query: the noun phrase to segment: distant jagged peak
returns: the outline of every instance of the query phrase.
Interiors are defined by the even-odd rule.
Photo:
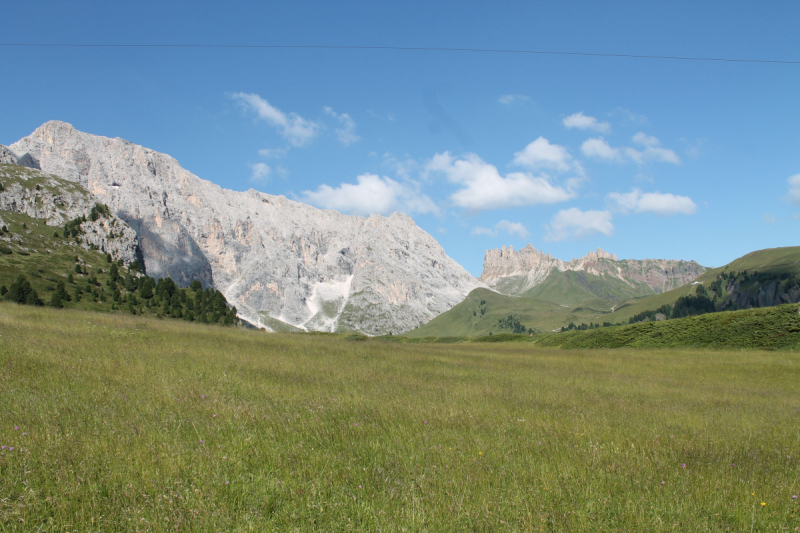
[[[479,279],[492,287],[504,286],[509,278],[525,279],[516,284],[515,291],[521,293],[532,288],[542,282],[554,271],[583,271],[593,275],[606,275],[622,280],[627,283],[645,283],[658,292],[690,282],[703,273],[706,269],[694,261],[659,259],[618,259],[617,255],[598,248],[579,258],[574,258],[568,261],[553,258],[551,254],[540,251],[530,244],[515,252],[512,245],[486,251],[483,271]]]

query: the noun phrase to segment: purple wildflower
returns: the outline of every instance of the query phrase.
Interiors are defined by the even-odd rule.
[[[16,431],[19,430],[19,426],[14,426],[14,430]]]
[[[204,394],[200,397],[203,399],[207,398],[206,397],[206,395]]]
[[[212,417],[212,418],[216,418],[217,416],[217,414],[213,414]]]
[[[23,432],[22,434],[23,436],[27,436],[28,434]]]
[[[225,483],[226,485],[230,484],[230,482],[226,480]]]
[[[357,421],[355,424],[354,422],[354,426],[358,426],[358,425]]]
[[[7,448],[9,449],[9,451],[13,451],[14,449],[13,445],[12,447]]]
[[[204,441],[202,440],[198,441],[201,443],[199,444],[204,444]]]
[[[362,485],[359,485],[358,488],[361,489],[362,489]]]
[[[793,500],[797,500],[798,498],[798,496],[797,495],[793,495],[792,498]]]
[[[682,468],[686,468],[686,464],[684,463],[682,463],[681,466]]]
[[[425,423],[427,426],[428,422],[429,421],[424,421],[424,425]]]
[[[5,450],[8,446],[6,445],[2,445],[0,448],[1,449]]]
[[[223,456],[222,459],[225,460],[228,458],[225,456]]]

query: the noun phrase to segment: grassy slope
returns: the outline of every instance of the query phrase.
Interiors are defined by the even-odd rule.
[[[0,451],[0,529],[4,531],[495,531],[775,531],[800,527],[794,494],[800,494],[797,384],[800,380],[800,356],[791,352],[655,350],[556,350],[523,343],[437,345],[397,345],[373,339],[352,343],[337,335],[270,334],[130,316],[37,308],[1,303],[0,308],[0,444],[8,447]]]
[[[592,307],[601,310],[608,311],[615,303],[635,297],[654,294],[653,290],[644,283],[633,287],[618,279],[607,276],[599,276],[583,272],[568,271],[566,272],[554,271],[540,284],[521,295],[523,296],[571,306]]]
[[[531,339],[539,346],[560,346],[566,348],[597,348],[646,347],[650,348],[667,347],[757,348],[762,349],[800,349],[800,316],[797,303],[778,306],[729,312],[721,312],[659,322],[648,322],[625,326],[540,335]]]
[[[64,229],[46,226],[43,221],[25,215],[2,211],[2,217],[11,232],[22,237],[21,247],[27,249],[27,255],[20,254],[20,245],[1,243],[15,251],[9,255],[0,253],[0,285],[10,286],[20,273],[24,274],[43,301],[47,303],[57,282],[61,280],[67,283],[67,274],[72,273],[75,281],[83,287],[91,274],[95,274],[103,289],[107,290],[106,284],[108,277],[109,265],[104,254],[97,251],[87,251],[70,239],[56,238],[52,235],[56,229],[62,234]],[[65,307],[71,308],[104,311],[110,311],[112,303],[110,294],[107,302],[93,302],[87,294],[78,302],[64,302]],[[87,266],[88,275],[74,273],[76,255],[80,260],[81,266]],[[67,290],[70,295],[74,294],[75,284],[67,284]],[[120,266],[120,273],[124,276],[126,269]],[[27,225],[27,230],[22,227],[23,223]]]
[[[0,183],[7,187],[13,184],[19,184],[28,189],[34,189],[37,185],[53,193],[67,192],[78,193],[88,197],[89,193],[77,183],[31,168],[8,164],[0,164]]]
[[[598,311],[586,309],[576,312],[548,301],[522,297],[506,296],[487,289],[476,289],[469,294],[465,300],[449,311],[440,315],[421,327],[404,334],[404,336],[415,338],[441,336],[476,336],[499,332],[498,321],[512,314],[518,318],[522,324],[538,332],[549,331],[572,322],[597,321]],[[480,313],[480,308],[485,308],[485,315]],[[483,299],[487,303],[481,307],[480,303]]]
[[[698,277],[697,281],[707,284],[715,280],[719,274],[725,271],[740,271],[745,270],[769,273],[800,272],[800,247],[783,247],[785,248],[766,249],[753,252],[735,260],[725,266],[710,270]],[[696,287],[690,284],[657,295],[629,300],[618,307],[613,314],[608,317],[608,321],[614,323],[622,322],[627,323],[629,318],[644,311],[654,310],[665,304],[673,304],[679,297],[696,292]]]

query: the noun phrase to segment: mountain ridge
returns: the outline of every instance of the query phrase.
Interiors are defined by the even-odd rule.
[[[661,293],[689,283],[708,270],[694,261],[663,259],[618,259],[616,255],[605,251],[599,248],[580,258],[564,261],[538,250],[530,244],[516,252],[511,246],[488,250],[485,255],[483,271],[479,279],[491,287],[502,293],[512,295],[534,295],[531,291],[543,283],[552,275],[559,272],[582,272],[594,276],[615,278],[635,289],[642,291],[641,295]]]
[[[271,330],[275,320],[303,329],[324,330],[351,329],[370,334],[399,333],[412,329],[458,304],[472,289],[484,286],[444,252],[439,243],[404,214],[356,216],[325,210],[253,190],[240,192],[224,189],[183,169],[175,158],[118,138],[101,137],[81,132],[65,122],[50,121],[8,147],[18,159],[27,158],[46,172],[80,184],[137,232],[145,268],[152,277],[169,276],[185,286],[195,278],[219,289],[247,320]]]

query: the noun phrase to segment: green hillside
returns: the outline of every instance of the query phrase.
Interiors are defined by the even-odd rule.
[[[772,283],[771,289],[773,294],[785,294],[797,285],[797,280],[800,275],[800,247],[785,247],[755,251],[733,261],[727,265],[710,270],[698,277],[696,281],[702,283],[705,289],[710,290],[718,310],[770,306],[781,302],[752,302],[758,295],[760,290]],[[628,300],[615,308],[612,323],[627,323],[630,318],[647,311],[655,310],[665,305],[673,305],[682,297],[697,294],[698,284],[690,284],[667,292],[647,297]],[[736,285],[729,291],[727,285]]]
[[[600,276],[581,271],[556,271],[551,273],[543,282],[522,294],[522,296],[553,302],[560,305],[568,305],[569,307],[582,306],[608,311],[615,304],[636,297],[640,297],[655,294],[654,290],[645,283],[641,283],[633,286],[617,278],[610,276]]]
[[[561,272],[552,274],[539,285],[528,291],[524,297],[508,296],[484,289],[473,291],[463,302],[417,329],[405,334],[408,338],[441,337],[474,337],[492,334],[522,332],[522,328],[509,328],[509,322],[518,322],[525,332],[549,332],[572,324],[576,326],[623,325],[638,321],[673,318],[669,312],[665,315],[664,310],[672,311],[678,317],[708,312],[709,309],[697,310],[692,307],[702,304],[714,311],[769,307],[790,301],[797,302],[800,297],[800,246],[756,251],[734,261],[728,265],[705,272],[693,283],[663,293],[640,296],[652,291],[647,285],[631,286],[615,278],[595,276],[581,272]],[[665,316],[656,317],[658,310]],[[681,312],[673,310],[677,305]]]
[[[507,324],[509,315],[529,332],[529,328],[534,333],[546,332],[566,325],[571,322],[578,323],[596,321],[603,315],[601,311],[585,307],[570,309],[549,301],[530,298],[503,295],[488,289],[474,289],[465,300],[447,312],[440,315],[421,327],[403,334],[411,338],[434,337],[470,337],[515,331]]]
[[[788,304],[780,306],[727,312],[719,312],[665,321],[637,323],[633,325],[538,335],[531,340],[539,346],[558,346],[564,348],[618,348],[622,347],[661,348],[692,347],[715,348],[792,349],[800,349],[800,316],[798,304]]]
[[[76,243],[73,234],[80,231],[80,221],[68,222],[65,228],[48,226],[41,220],[23,214],[1,211],[4,226],[0,226],[0,299],[11,300],[32,305],[106,312],[115,311],[204,322],[231,324],[237,322],[235,309],[228,309],[224,296],[213,288],[203,289],[198,281],[191,288],[180,288],[168,277],[157,281],[143,274],[137,262],[128,266],[97,250],[87,250]]]

